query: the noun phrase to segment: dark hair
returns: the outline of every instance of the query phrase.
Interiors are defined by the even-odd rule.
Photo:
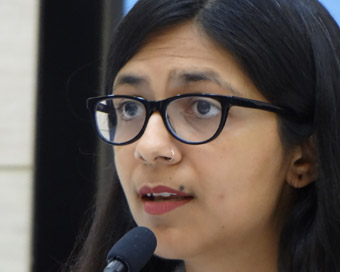
[[[271,103],[292,110],[303,122],[298,123],[280,118],[280,134],[285,147],[289,147],[312,139],[317,161],[318,179],[306,187],[295,190],[294,202],[282,233],[279,248],[278,271],[286,272],[340,271],[340,127],[337,119],[340,115],[340,31],[338,26],[323,6],[316,0],[169,0],[140,0],[123,21],[117,30],[116,37],[112,45],[107,72],[107,90],[111,91],[115,76],[122,67],[136,52],[150,35],[156,32],[186,21],[192,21],[216,43],[230,52],[259,90]],[[106,193],[99,199],[95,217],[75,271],[101,271],[105,265],[105,256],[110,247],[128,230],[135,225],[116,175],[113,182],[107,185]],[[142,271],[172,271],[178,263],[154,257]]]

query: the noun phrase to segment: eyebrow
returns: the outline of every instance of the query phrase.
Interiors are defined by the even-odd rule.
[[[186,72],[188,71],[179,72],[179,73],[175,71],[171,74],[170,78],[177,78],[181,81],[186,84],[193,82],[204,81],[212,81],[218,84],[218,85],[222,85],[220,83],[219,77],[216,73],[209,71],[206,72],[202,71],[198,71]]]
[[[136,74],[123,74],[119,76],[118,76],[114,84],[114,88],[118,87],[118,86],[127,84],[129,85],[136,86],[145,85],[149,85],[149,80],[147,77],[135,75]]]
[[[211,70],[206,70],[198,71],[200,70],[196,71],[172,71],[170,74],[170,79],[177,80],[181,82],[186,85],[192,83],[202,81],[210,81],[215,83],[220,86],[220,87],[229,91],[234,95],[241,96],[241,93],[233,86],[228,82],[222,79],[221,78],[217,73]]]
[[[198,70],[188,71],[186,70],[180,71],[176,70],[171,71],[169,77],[169,81],[179,81],[181,84],[186,85],[197,82],[202,81],[209,81],[215,83],[224,89],[230,91],[232,95],[241,96],[241,92],[239,91],[227,81],[221,79],[221,77],[215,72],[211,70]],[[119,86],[127,84],[136,87],[143,85],[150,86],[150,79],[146,76],[141,76],[134,74],[123,74],[117,77],[113,87],[116,88]]]

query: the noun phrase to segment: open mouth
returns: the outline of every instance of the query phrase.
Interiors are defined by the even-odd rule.
[[[149,193],[142,195],[142,199],[145,201],[176,201],[192,199],[194,197],[187,195],[189,196],[184,196],[176,194],[176,193],[163,192],[161,193]]]
[[[144,210],[147,213],[153,215],[162,215],[187,204],[194,198],[193,196],[183,192],[170,188],[166,186],[158,186],[152,188],[145,186],[140,189],[139,194],[143,202]]]

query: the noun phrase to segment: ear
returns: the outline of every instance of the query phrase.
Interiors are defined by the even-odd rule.
[[[318,175],[317,166],[317,156],[313,141],[310,137],[307,141],[295,147],[292,152],[291,157],[289,168],[287,174],[287,181],[292,187],[297,188],[301,188],[306,186],[315,181]]]

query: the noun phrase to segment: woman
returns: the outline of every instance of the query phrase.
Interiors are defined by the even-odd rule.
[[[122,235],[137,224],[150,228],[156,235],[158,243],[155,255],[142,271],[262,271],[298,272],[325,271],[340,271],[340,136],[340,128],[337,124],[337,118],[340,114],[340,32],[338,26],[320,3],[314,0],[180,0],[140,0],[119,26],[110,56],[107,91],[110,96],[91,100],[89,106],[97,120],[97,129],[101,138],[113,145],[117,176],[98,203],[96,214],[87,240],[73,271],[103,271],[107,251]]]

